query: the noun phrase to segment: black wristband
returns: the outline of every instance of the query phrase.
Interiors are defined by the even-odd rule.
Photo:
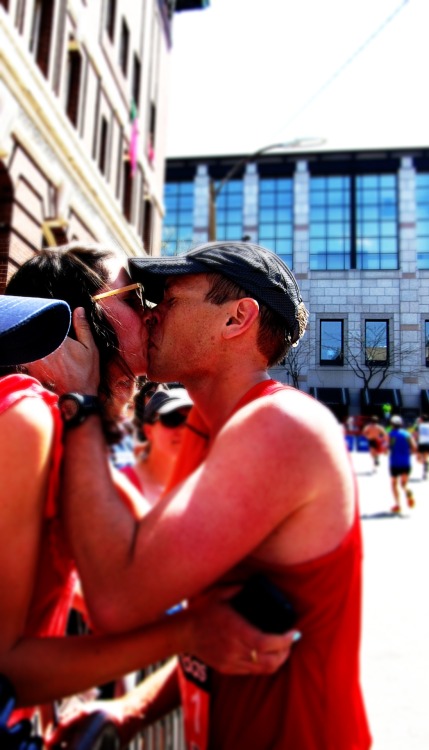
[[[97,396],[89,395],[85,395],[77,393],[67,393],[59,397],[58,405],[63,419],[64,426],[68,428],[77,426],[83,423],[89,415],[100,413],[100,404]]]

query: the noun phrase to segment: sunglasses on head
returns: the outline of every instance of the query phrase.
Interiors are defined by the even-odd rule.
[[[179,411],[174,411],[164,414],[158,414],[156,418],[153,421],[153,423],[159,421],[164,427],[169,428],[176,428],[183,425],[186,421],[188,415],[183,413]]]

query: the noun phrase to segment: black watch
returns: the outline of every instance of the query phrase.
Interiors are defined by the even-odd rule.
[[[77,393],[67,393],[59,397],[58,404],[65,427],[73,427],[81,424],[90,415],[100,413],[100,404],[97,396],[85,395]]]

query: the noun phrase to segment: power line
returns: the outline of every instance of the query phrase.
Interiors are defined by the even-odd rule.
[[[404,0],[383,22],[355,51],[327,80],[287,121],[283,126],[276,131],[276,133],[282,132],[305,111],[310,107],[313,103],[343,72],[346,68],[350,66],[363,51],[373,42],[405,7],[410,0]]]

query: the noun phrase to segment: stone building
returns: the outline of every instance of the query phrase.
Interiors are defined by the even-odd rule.
[[[351,414],[378,412],[385,401],[410,418],[429,407],[429,148],[342,152],[267,152],[254,159],[238,156],[169,159],[167,163],[163,254],[181,253],[195,243],[210,239],[251,239],[277,252],[295,272],[310,313],[310,324],[305,338],[285,365],[272,371],[282,382],[294,382],[327,403],[341,419]]]
[[[186,0],[96,0],[0,0],[0,293],[4,288],[7,277],[38,248],[45,245],[56,245],[74,239],[99,241],[123,247],[128,254],[134,255],[159,249],[163,211],[163,189],[165,154],[167,81],[172,19],[175,11],[203,7],[206,3]]]

